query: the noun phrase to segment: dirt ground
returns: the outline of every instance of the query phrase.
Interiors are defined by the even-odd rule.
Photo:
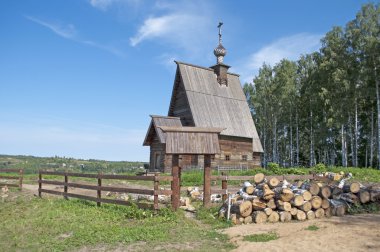
[[[269,251],[273,252],[278,251],[327,251],[331,252],[336,251],[380,251],[380,234],[379,230],[380,224],[380,214],[365,214],[363,215],[347,215],[343,217],[338,217],[310,220],[303,222],[253,224],[237,226],[235,226],[222,231],[230,237],[232,242],[238,246],[234,251],[244,252],[245,251]],[[269,232],[275,232],[279,235],[279,239],[267,242],[253,242],[243,241],[243,236]],[[320,228],[315,231],[310,231],[305,229],[311,225],[315,225]]]
[[[366,214],[362,215],[347,215],[343,217],[336,217],[310,220],[303,222],[252,224],[236,226],[221,231],[230,237],[230,241],[238,247],[234,251],[244,252],[245,251],[268,251],[272,252],[281,251],[327,251],[332,252],[337,251],[380,251],[380,214]],[[275,232],[279,235],[279,239],[267,242],[253,242],[243,241],[243,236],[255,234],[268,233],[269,232]],[[96,196],[94,191],[85,190],[74,188],[69,190],[69,192],[87,195]],[[23,188],[33,194],[37,194],[38,186],[34,185],[24,184]],[[61,191],[62,188],[52,185],[44,185],[43,188]],[[309,225],[315,225],[320,228],[315,231],[305,230]],[[124,248],[120,251],[125,251]]]

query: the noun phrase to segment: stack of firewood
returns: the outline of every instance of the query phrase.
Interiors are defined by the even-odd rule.
[[[219,213],[221,217],[227,217],[235,224],[249,223],[280,222],[286,222],[293,219],[301,221],[309,219],[344,215],[351,204],[366,204],[370,202],[375,202],[380,200],[380,190],[362,186],[360,183],[355,182],[349,183],[343,180],[341,184],[327,183],[323,183],[315,181],[298,181],[292,184],[285,180],[281,182],[276,177],[266,180],[264,174],[255,174],[253,183],[245,182],[243,187],[236,195],[231,195],[229,200],[222,207]]]

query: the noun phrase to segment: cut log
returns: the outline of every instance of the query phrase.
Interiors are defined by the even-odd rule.
[[[276,209],[276,206],[275,201],[273,198],[271,199],[266,203],[267,207],[272,209],[272,210]]]
[[[258,210],[264,210],[266,207],[267,209],[267,207],[266,203],[261,200],[257,199],[256,199],[252,201],[252,209],[257,211]]]
[[[316,218],[320,218],[324,217],[325,213],[324,209],[322,208],[320,208],[315,211],[315,216]]]
[[[254,180],[255,184],[259,184],[263,182],[264,182],[265,176],[263,173],[259,173],[255,175],[254,176]]]
[[[373,203],[374,202],[380,201],[380,190],[371,190],[370,193],[370,199]]]
[[[332,210],[329,206],[329,208],[325,209],[325,217],[329,218],[330,217],[332,216]]]
[[[314,211],[311,210],[307,212],[306,215],[308,220],[316,219],[314,218],[316,217]]]
[[[297,190],[293,190],[293,193],[296,195],[302,195],[304,199],[304,200],[308,201],[311,200],[312,196],[312,195],[308,190],[300,189],[295,189]]]
[[[309,201],[304,201],[304,203],[300,206],[298,208],[303,211],[306,212],[310,211],[312,208],[311,202]]]
[[[274,210],[271,214],[271,215],[268,216],[268,222],[273,223],[278,222],[279,220],[279,214],[275,211]]]
[[[348,192],[354,193],[358,193],[360,190],[360,184],[356,182],[354,182],[350,184],[345,184],[343,187],[343,191],[346,193],[350,193]]]
[[[324,198],[323,200],[322,198],[322,202],[321,207],[324,209],[326,209],[330,207],[330,203],[328,199]]]
[[[298,210],[296,216],[295,214],[295,219],[301,221],[307,220],[306,219],[306,213],[304,211],[300,210]]]
[[[270,188],[274,188],[278,186],[280,183],[280,181],[275,177],[274,177],[270,179],[268,183]]]
[[[283,222],[287,222],[291,221],[292,217],[293,216],[289,213],[291,212],[284,211],[280,211],[282,212],[279,212],[280,221]]]
[[[323,198],[329,199],[331,197],[332,191],[331,193],[331,188],[328,186],[322,186],[320,189],[319,196]]]
[[[363,204],[367,203],[371,200],[370,193],[366,190],[362,190],[358,192],[359,201]]]
[[[292,206],[301,206],[304,202],[304,197],[302,195],[298,194],[299,195],[294,195],[293,199],[290,202]]]
[[[347,205],[346,204],[343,200],[336,200],[332,199],[331,201],[330,199],[330,203],[332,214],[332,215],[337,216],[343,216],[345,214]]]
[[[274,211],[270,208],[265,208],[264,211],[267,216],[268,216]]]
[[[250,185],[252,186],[249,186],[245,187],[245,192],[250,195],[252,195],[255,189],[254,186]]]
[[[267,216],[263,211],[254,211],[252,217],[254,222],[258,224],[263,223],[265,223],[266,222],[268,217]]]
[[[285,188],[283,188],[281,193],[279,197],[280,200],[287,202],[289,202],[293,199],[294,195],[294,194],[291,189]]]
[[[231,214],[230,217],[231,222],[235,225],[237,225],[241,224],[238,217],[237,218],[237,214]]]
[[[303,189],[307,190],[313,195],[318,195],[320,190],[320,189],[317,183],[313,182],[306,182],[302,184],[301,189]]]
[[[241,225],[244,221],[244,217],[239,217],[239,222]]]
[[[248,216],[244,218],[244,224],[249,224],[253,222],[252,216]]]
[[[247,217],[247,216],[251,215],[252,211],[252,203],[249,201],[239,201],[241,202],[236,202],[235,204],[231,206],[231,213],[239,214],[239,215],[243,217]]]
[[[290,203],[288,202],[283,201],[281,200],[277,200],[276,203],[278,209],[284,211],[288,211],[288,212],[290,211],[292,207]]]
[[[292,207],[290,211],[290,213],[293,217],[294,216],[297,214],[298,210],[297,208],[293,207]]]
[[[311,200],[311,204],[313,209],[318,209],[320,208],[322,204],[322,200],[321,197],[317,196],[313,196]]]
[[[268,200],[272,199],[275,195],[275,193],[271,190],[267,184],[264,184],[262,188],[262,190],[259,190],[255,191],[256,195],[260,198],[267,200]]]
[[[344,193],[340,195],[339,199],[342,200],[346,201],[346,202],[355,204],[359,203],[359,198],[353,193]]]

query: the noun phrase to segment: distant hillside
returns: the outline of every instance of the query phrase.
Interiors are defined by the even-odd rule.
[[[54,156],[56,157],[40,157],[19,155],[15,156],[11,155],[0,155],[0,169],[11,168],[23,168],[26,173],[36,173],[40,169],[50,170],[51,169],[64,171],[64,170],[84,172],[96,172],[100,171],[110,173],[118,173],[136,170],[144,168],[144,162],[113,161],[98,160],[92,159],[87,160],[62,157]]]

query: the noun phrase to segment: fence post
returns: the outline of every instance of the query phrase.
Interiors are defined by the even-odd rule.
[[[203,206],[205,207],[209,207],[211,202],[211,156],[210,154],[206,154],[205,156],[204,154],[204,186],[203,190],[204,194],[203,201]]]
[[[68,189],[67,182],[68,184],[68,179],[67,172],[65,172],[64,179],[64,184],[65,182],[64,187],[64,199],[68,200],[66,199],[68,199],[67,195]]]
[[[38,192],[38,196],[41,197],[42,182],[42,177],[41,170],[39,170],[39,182],[38,180],[39,187]]]
[[[179,208],[180,200],[180,187],[179,182],[180,184],[179,177],[179,155],[177,154],[173,154],[172,157],[172,172],[173,180],[171,184],[172,196],[171,195],[172,206],[173,210],[177,210]]]
[[[227,182],[228,184],[227,180],[227,176],[225,172],[222,172],[223,179],[222,180],[222,189],[225,190],[225,193],[222,194],[222,200],[224,203],[227,199],[227,191],[226,193],[228,185]]]
[[[102,173],[100,171],[98,174],[98,184],[97,197],[98,201],[97,202],[97,206],[101,206],[101,201],[100,203],[101,195],[101,189],[100,187],[102,186],[102,182],[101,177]]]
[[[20,169],[19,172],[19,190],[22,190],[23,176],[23,169]]]
[[[154,177],[154,210],[158,210],[158,196],[159,184],[159,180],[157,178],[158,174],[156,173]]]

